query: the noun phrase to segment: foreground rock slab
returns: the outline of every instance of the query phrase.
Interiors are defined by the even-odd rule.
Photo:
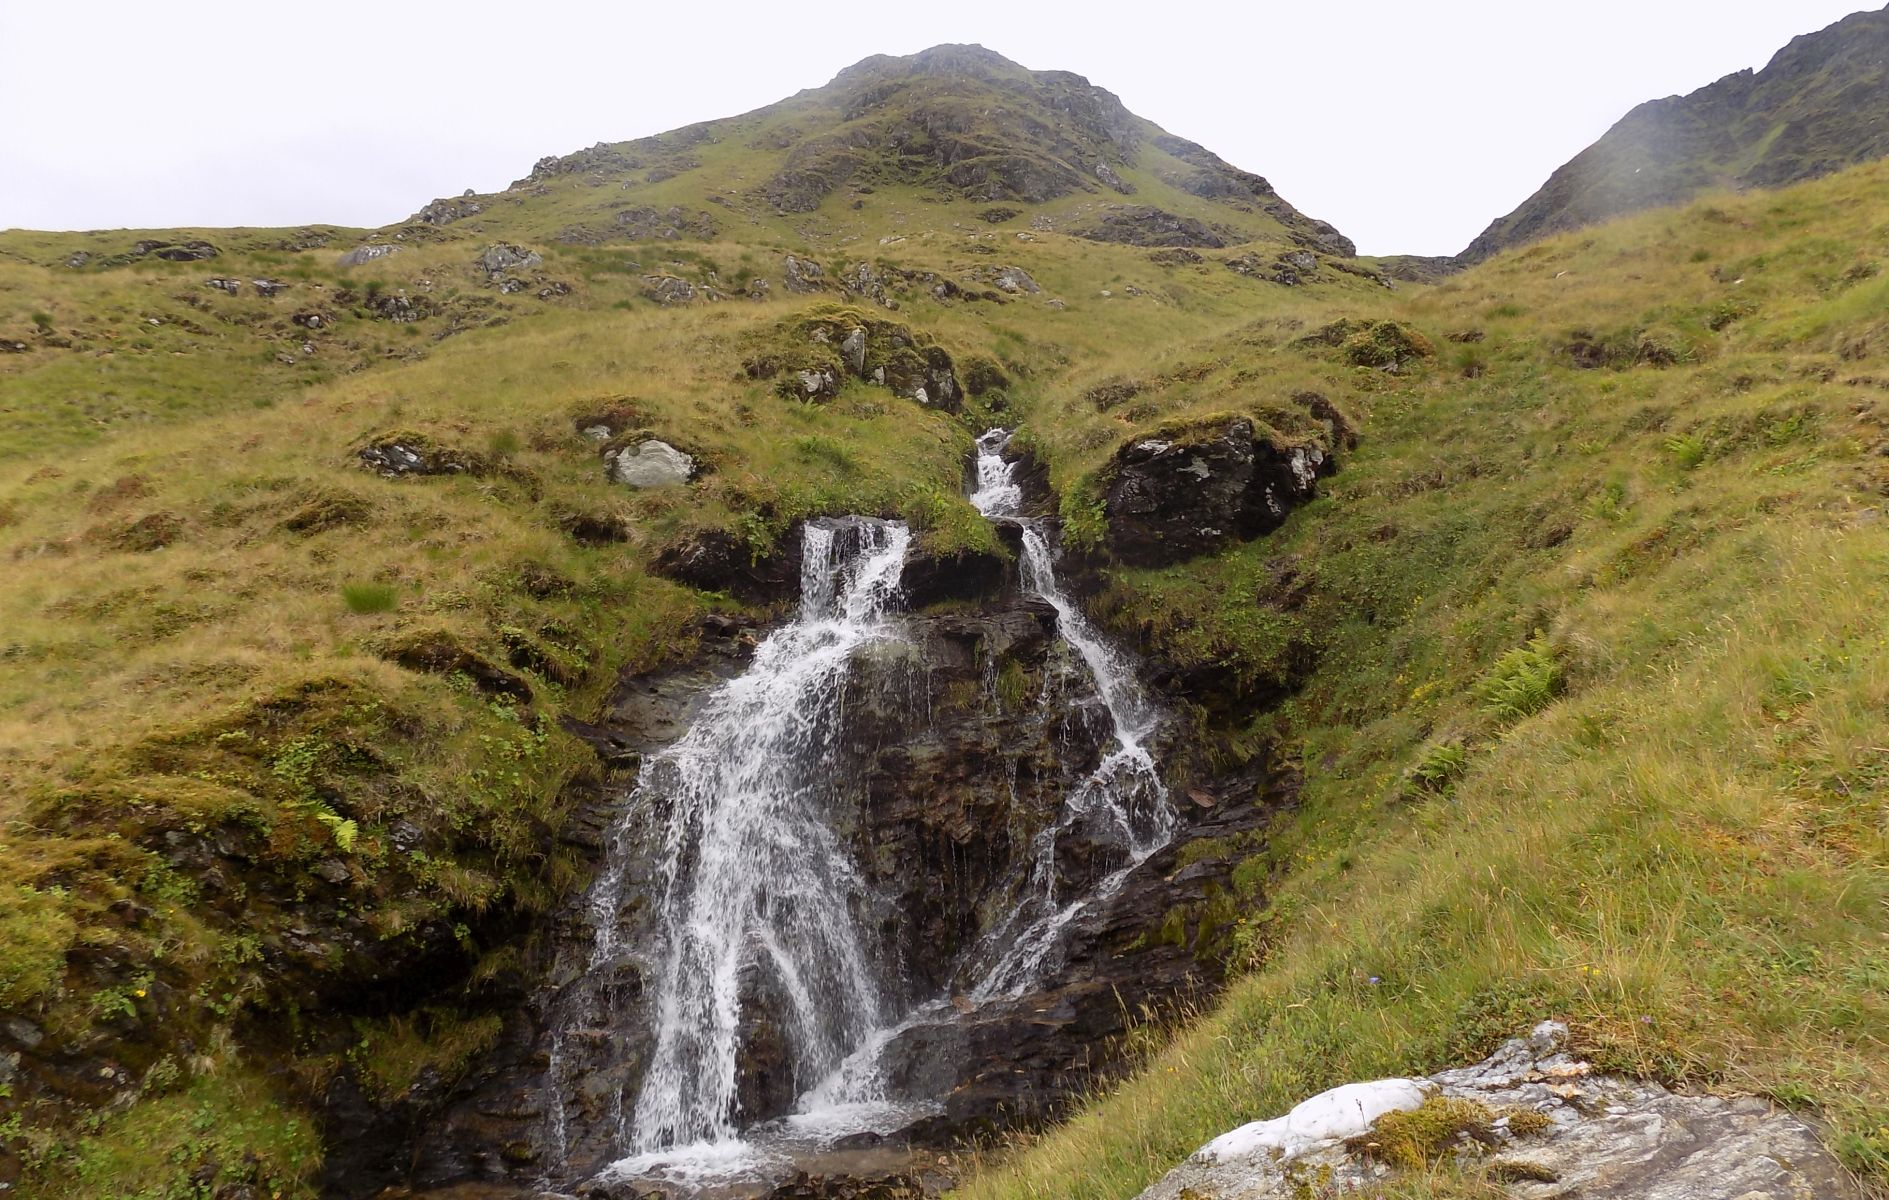
[[[1310,1194],[1341,1195],[1381,1185],[1398,1169],[1383,1161],[1373,1130],[1387,1113],[1412,1111],[1440,1098],[1482,1106],[1491,1118],[1479,1136],[1464,1135],[1451,1149],[1464,1164],[1480,1164],[1514,1196],[1527,1200],[1573,1197],[1657,1200],[1836,1200],[1861,1194],[1807,1123],[1759,1099],[1677,1095],[1656,1084],[1602,1075],[1567,1052],[1567,1026],[1545,1021],[1524,1038],[1509,1041],[1484,1062],[1418,1079],[1396,1079],[1346,1085],[1307,1100],[1282,1117],[1243,1126],[1212,1141],[1140,1196],[1139,1200],[1278,1200]]]

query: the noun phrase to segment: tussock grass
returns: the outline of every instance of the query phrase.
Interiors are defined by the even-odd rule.
[[[1341,1082],[1466,1062],[1546,1015],[1571,1020],[1584,1050],[1608,1069],[1817,1108],[1843,1161],[1869,1178],[1889,1178],[1889,976],[1889,652],[1880,615],[1889,596],[1882,468],[1868,452],[1885,441],[1873,313],[1830,280],[1881,243],[1881,165],[1773,195],[1727,198],[1552,240],[1393,303],[1388,311],[1432,335],[1481,328],[1487,369],[1472,381],[1442,370],[1398,381],[1355,375],[1339,399],[1363,419],[1364,442],[1323,493],[1270,539],[1177,569],[1110,573],[1103,606],[1160,652],[1241,670],[1257,686],[1281,676],[1281,646],[1299,643],[1317,657],[1298,694],[1229,745],[1279,744],[1307,773],[1302,806],[1277,828],[1241,934],[1252,964],[1213,1013],[1180,1034],[1142,1073],[1062,1127],[984,1165],[960,1190],[967,1197],[1129,1197],[1212,1136]],[[1575,367],[1566,349],[1570,331],[1613,327],[1625,338],[1656,327],[1685,346],[1674,362]],[[1452,1167],[1400,1177],[1396,1195],[1488,1195],[1489,1181]],[[1290,612],[1267,615],[1265,600],[1283,562],[1311,587]],[[1059,445],[1080,445],[1085,416],[1069,401],[1044,414]],[[1750,311],[1712,329],[1729,291]],[[1304,385],[1303,367],[1284,368],[1283,388]]]

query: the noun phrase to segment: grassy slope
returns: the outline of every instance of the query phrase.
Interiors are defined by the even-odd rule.
[[[1347,1079],[1429,1070],[1474,1056],[1546,1014],[1563,1016],[1605,1065],[1696,1085],[1755,1092],[1821,1113],[1845,1162],[1880,1181],[1889,1175],[1889,656],[1882,616],[1889,593],[1885,447],[1889,229],[1881,202],[1889,168],[1872,166],[1782,193],[1725,198],[1554,240],[1395,303],[1389,311],[1439,339],[1443,362],[1403,380],[1357,371],[1343,402],[1364,417],[1365,442],[1324,493],[1273,537],[1178,569],[1115,573],[1101,602],[1167,654],[1263,674],[1283,637],[1317,646],[1320,666],[1282,710],[1254,715],[1245,742],[1276,741],[1305,769],[1304,803],[1277,831],[1242,933],[1254,964],[1219,1005],[1152,1058],[1143,1073],[1066,1126],[988,1165],[963,1191],[974,1197],[1127,1197],[1214,1134]],[[1245,362],[1260,396],[1340,370],[1263,324],[1246,339],[1203,346]],[[1104,417],[1067,395],[1031,414],[1052,449],[1103,446]],[[1576,371],[1565,348],[1579,330],[1624,351],[1616,366]],[[1098,451],[1056,459],[1078,494]],[[1631,365],[1646,340],[1678,353],[1673,366]],[[1472,1191],[1477,1182],[1444,1173],[1414,1190]],[[1440,335],[1473,328],[1487,340],[1459,349]],[[1170,410],[1225,403],[1213,395],[1173,397]]]

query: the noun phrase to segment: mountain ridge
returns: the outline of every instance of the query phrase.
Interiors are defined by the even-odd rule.
[[[1328,223],[1305,215],[1280,196],[1264,177],[1232,166],[1218,155],[1129,111],[1115,94],[1072,71],[1032,71],[981,45],[942,44],[906,56],[874,55],[841,70],[826,84],[737,116],[696,123],[645,138],[603,143],[541,159],[503,191],[434,200],[399,226],[405,229],[475,220],[492,233],[516,232],[521,222],[505,219],[504,206],[559,208],[572,217],[553,237],[599,244],[615,240],[617,214],[645,200],[662,211],[679,204],[716,222],[745,219],[811,241],[839,240],[885,216],[882,190],[898,189],[902,199],[1031,205],[1044,222],[1097,203],[1141,207],[1226,230],[1223,241],[1279,240],[1350,258],[1356,246]],[[607,202],[587,203],[572,192],[613,187]]]
[[[1543,237],[1645,209],[1681,204],[1714,187],[1770,188],[1811,178],[1889,154],[1889,8],[1854,13],[1822,30],[1793,38],[1759,70],[1742,69],[1692,92],[1647,101],[1634,108],[1597,141],[1554,172],[1541,188],[1510,213],[1494,220],[1458,257],[1470,264]]]

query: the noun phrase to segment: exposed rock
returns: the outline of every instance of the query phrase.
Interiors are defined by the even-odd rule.
[[[648,206],[635,206],[619,210],[612,219],[619,235],[632,240],[670,240],[687,239],[701,241],[713,240],[718,231],[718,225],[710,214],[674,206],[661,210]]]
[[[653,565],[656,572],[670,579],[709,592],[723,592],[749,603],[769,603],[783,600],[794,594],[799,584],[799,528],[759,554],[747,541],[724,529],[702,529],[684,533],[657,552]]]
[[[84,267],[92,257],[90,253],[83,251],[75,251],[66,259],[65,264],[68,268],[76,270]]]
[[[609,477],[616,482],[637,488],[665,487],[686,484],[695,474],[696,464],[694,459],[666,442],[651,438],[607,456]]]
[[[217,247],[206,241],[194,240],[185,243],[155,247],[152,252],[156,257],[167,261],[184,262],[207,260],[218,256],[220,252]]]
[[[887,281],[884,275],[867,263],[861,261],[846,268],[840,279],[841,286],[846,291],[883,307],[897,309],[896,302],[888,298],[886,290]]]
[[[223,277],[212,277],[206,281],[206,287],[221,291],[231,296],[239,295],[241,290],[241,282],[235,279]]]
[[[489,281],[494,281],[509,273],[527,270],[542,265],[542,255],[533,250],[512,244],[500,243],[487,248],[476,261],[476,265],[483,270]]]
[[[250,281],[260,297],[273,298],[292,287],[286,282],[260,278]]]
[[[840,342],[840,352],[850,372],[856,377],[864,377],[866,372],[867,332],[862,326],[848,332]]]
[[[822,290],[825,286],[823,281],[824,271],[819,264],[788,253],[782,260],[783,285],[789,292],[804,293]]]
[[[482,454],[440,446],[420,437],[398,435],[374,440],[355,453],[363,466],[388,478],[466,474],[481,475],[490,472],[492,462]]]
[[[1179,247],[1155,251],[1149,255],[1149,260],[1157,265],[1168,266],[1197,265],[1203,261],[1203,257],[1195,250]]]
[[[0,339],[0,353],[28,353],[32,348],[28,342],[9,339]]]
[[[964,549],[943,553],[931,551],[922,537],[908,554],[901,580],[901,589],[908,607],[916,610],[947,600],[970,601],[994,595],[1013,579],[1012,563],[1004,556],[987,551]]]
[[[1141,1195],[1140,1200],[1292,1200],[1314,1183],[1323,1195],[1383,1189],[1395,1169],[1372,1152],[1374,1129],[1388,1113],[1415,1110],[1435,1096],[1455,1101],[1484,1116],[1485,1127],[1436,1148],[1465,1164],[1480,1164],[1514,1195],[1535,1200],[1581,1197],[1587,1200],[1835,1200],[1860,1196],[1855,1184],[1807,1124],[1759,1099],[1676,1095],[1655,1084],[1602,1075],[1567,1051],[1567,1027],[1546,1021],[1525,1038],[1509,1041],[1482,1063],[1425,1077],[1346,1085],[1305,1101],[1285,1116],[1245,1126],[1215,1139]]]
[[[1093,241],[1151,247],[1188,247],[1219,249],[1227,246],[1227,240],[1219,231],[1196,219],[1179,216],[1154,207],[1142,205],[1108,206],[1097,224],[1072,231],[1077,236]]]
[[[336,261],[336,267],[351,267],[360,266],[398,252],[400,248],[396,245],[375,243],[360,246],[343,253]]]
[[[418,212],[415,219],[425,224],[440,227],[482,213],[485,208],[479,201],[468,196],[450,199],[437,199],[429,203]]]
[[[691,282],[675,276],[654,274],[642,276],[643,293],[646,297],[664,306],[684,305],[692,302],[698,297],[698,289]]]
[[[363,302],[364,307],[377,318],[396,323],[407,323],[421,320],[432,314],[432,303],[424,296],[410,297],[402,291],[390,291],[382,290],[368,295]]]
[[[1284,226],[1288,233],[1297,243],[1335,256],[1354,257],[1356,246],[1328,223],[1308,217],[1280,197],[1265,178],[1237,169],[1195,142],[1163,133],[1153,139],[1154,146],[1195,168],[1180,178],[1169,176],[1170,181],[1193,195],[1225,203],[1240,210],[1258,209]]]
[[[1313,276],[1318,266],[1318,258],[1310,252],[1301,250],[1286,252],[1269,261],[1254,253],[1245,254],[1225,261],[1225,265],[1237,274],[1264,279],[1286,286],[1298,286]]]
[[[1241,417],[1220,428],[1192,432],[1179,439],[1145,438],[1131,442],[1117,452],[1104,503],[1110,549],[1122,561],[1137,565],[1162,565],[1212,550],[1230,540],[1255,537],[1281,525],[1290,510],[1314,495],[1317,477],[1335,467],[1326,450],[1316,444],[1282,448],[1256,438],[1253,423]]]
[[[981,219],[992,224],[998,224],[1009,221],[1020,215],[1020,210],[1004,207],[993,207],[983,210],[978,214]]]
[[[1098,163],[1093,170],[1096,178],[1106,186],[1119,193],[1126,195],[1132,195],[1136,190],[1133,185],[1125,181],[1105,163]]]
[[[1012,294],[1036,294],[1042,291],[1040,285],[1025,271],[1021,267],[1007,266],[990,273],[989,281],[1004,292]]]

